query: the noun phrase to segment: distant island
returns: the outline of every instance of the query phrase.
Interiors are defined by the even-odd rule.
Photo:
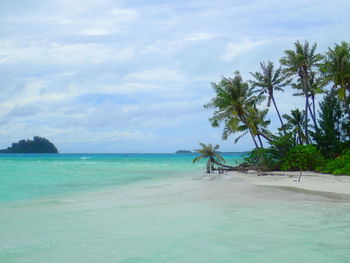
[[[187,150],[186,150],[179,150],[174,153],[179,154],[190,154],[194,152]]]
[[[58,153],[58,151],[54,144],[49,141],[48,139],[37,136],[33,136],[33,140],[29,139],[25,140],[23,139],[16,143],[12,143],[11,147],[9,147],[5,149],[0,150],[0,153]]]

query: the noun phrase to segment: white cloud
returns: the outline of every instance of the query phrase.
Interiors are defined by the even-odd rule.
[[[104,140],[111,142],[117,138],[118,144],[113,144],[114,152],[119,149],[141,151],[149,141],[148,149],[167,151],[197,144],[201,140],[225,145],[227,150],[244,150],[250,148],[250,138],[235,145],[231,141],[221,142],[221,129],[211,129],[208,119],[211,111],[203,109],[203,104],[209,101],[214,95],[209,83],[220,79],[221,75],[231,75],[233,70],[240,70],[244,77],[250,77],[248,73],[258,70],[260,61],[270,59],[276,63],[286,48],[293,48],[293,41],[307,39],[320,43],[320,51],[326,50],[328,46],[343,39],[349,39],[347,12],[350,6],[346,0],[337,0],[330,2],[319,0],[304,1],[297,0],[290,4],[276,0],[262,1],[230,1],[226,0],[174,1],[148,1],[82,0],[39,0],[29,3],[18,0],[12,0],[0,18],[2,26],[2,37],[0,41],[0,79],[3,87],[0,91],[0,143],[9,142],[35,135],[47,136],[75,151],[104,151],[107,144],[98,144]],[[285,113],[302,103],[287,92],[276,95],[281,112]],[[92,142],[95,148],[79,148],[79,140]],[[124,148],[115,147],[125,141]],[[276,118],[271,108],[270,116]],[[154,148],[155,139],[158,143]]]
[[[141,54],[146,54],[144,55],[150,54],[165,55],[169,56],[169,55],[173,54],[189,45],[191,45],[195,42],[199,42],[216,38],[219,35],[215,34],[202,32],[201,33],[181,34],[173,36],[169,36],[168,38],[164,38],[156,39],[149,45],[143,46],[140,50]]]
[[[52,103],[56,101],[64,100],[72,96],[71,91],[65,92],[63,87],[60,91],[58,89],[57,91],[48,89],[50,84],[50,82],[44,79],[32,79],[34,80],[29,80],[25,83],[23,88],[10,96],[2,103],[0,107],[3,113],[12,110],[13,107],[22,106],[38,103]]]
[[[209,40],[214,38],[218,36],[216,34],[204,33],[197,33],[190,35],[183,40],[190,41],[196,41]]]
[[[28,116],[32,117],[36,115],[36,114],[40,112],[40,107],[37,105],[33,105],[26,105],[20,106],[16,105],[5,117],[15,118],[22,117],[28,117]]]
[[[220,57],[224,60],[227,61],[231,61],[235,59],[237,57],[241,55],[258,47],[268,43],[268,41],[266,40],[256,40],[256,41],[248,39],[243,40],[231,42],[227,44],[226,50],[224,54]]]
[[[12,122],[8,124],[0,126],[0,137],[1,141],[6,141],[10,140],[13,142],[26,138],[30,138],[39,135],[50,139],[58,145],[61,143],[69,143],[84,142],[88,143],[97,142],[114,142],[127,140],[128,141],[152,140],[158,137],[156,134],[134,130],[110,130],[106,131],[100,130],[87,130],[83,128],[57,128],[45,125],[37,125],[35,126],[29,125],[23,122]]]
[[[126,78],[127,79],[143,80],[154,81],[183,81],[186,79],[185,76],[176,70],[173,70],[158,68],[154,69],[152,69],[134,73],[129,74]]]
[[[90,64],[94,64],[109,61],[123,61],[133,59],[135,53],[132,47],[119,48],[100,43],[96,44],[92,43],[60,44],[56,42],[46,41],[37,41],[39,40],[30,41],[2,40],[0,43],[1,56],[0,63],[20,63],[22,62],[33,63],[37,65],[44,64],[44,65],[63,64],[72,65],[76,64],[81,65],[89,63]]]
[[[86,19],[76,19],[74,22],[75,25],[78,25],[76,32],[79,35],[88,35],[92,36],[109,35],[121,32],[121,27],[134,20],[139,16],[135,10],[127,9],[113,8],[113,9],[97,17]]]
[[[155,91],[160,90],[164,88],[163,86],[154,84],[148,84],[137,82],[128,82],[130,83],[126,83],[119,85],[103,85],[96,87],[93,91],[93,92],[109,94],[125,94],[134,95],[138,94],[151,93]],[[83,87],[79,87],[80,91],[76,93],[82,94],[88,92],[92,92],[91,88],[88,90]]]

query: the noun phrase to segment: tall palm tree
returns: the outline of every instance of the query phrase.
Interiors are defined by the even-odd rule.
[[[318,131],[318,127],[316,117],[316,105],[315,101],[316,95],[325,93],[324,85],[325,87],[324,81],[322,78],[314,73],[312,75],[311,73],[310,84],[310,94],[311,102],[309,105],[309,109],[310,113],[316,132]],[[311,107],[312,105],[312,109]]]
[[[341,44],[336,44],[334,48],[330,48],[326,54],[325,62],[321,66],[321,70],[326,81],[327,82],[333,82],[333,88],[338,91],[339,97],[343,103],[346,111],[350,119],[349,98],[348,98],[350,91],[350,47],[349,43],[345,42],[341,42]]]
[[[291,111],[291,115],[285,114],[283,114],[283,118],[286,120],[286,124],[284,125],[285,130],[292,133],[296,144],[303,145],[303,142],[306,142],[306,137],[303,131],[304,122],[304,118],[305,112],[298,109],[296,109]]]
[[[197,162],[202,159],[204,158],[208,158],[208,160],[206,166],[206,172],[211,174],[213,162],[214,163],[223,166],[225,166],[221,163],[226,161],[224,159],[217,151],[220,146],[218,145],[212,146],[211,144],[205,145],[204,143],[200,143],[201,149],[196,149],[195,151],[201,155],[198,156],[193,159],[193,162]]]
[[[238,71],[235,74],[234,78],[229,78],[223,77],[218,84],[212,83],[216,96],[207,104],[203,106],[206,108],[214,108],[215,110],[212,118],[210,118],[212,126],[217,127],[222,123],[225,123],[224,136],[222,137],[227,137],[228,134],[235,132],[243,132],[247,131],[250,133],[256,147],[259,147],[255,137],[258,135],[263,137],[269,139],[267,135],[262,133],[257,127],[258,125],[252,122],[251,113],[256,103],[260,102],[263,98],[260,96],[255,95],[251,87],[249,87],[248,83],[244,82]]]
[[[309,101],[311,86],[311,82],[312,74],[314,74],[316,68],[320,65],[320,61],[323,59],[322,55],[316,53],[317,44],[315,43],[310,47],[309,41],[305,41],[303,45],[302,43],[298,41],[294,43],[295,47],[295,50],[285,50],[285,56],[279,60],[283,67],[283,71],[286,76],[299,78],[300,83],[302,88],[302,92],[305,97],[305,107],[304,128],[304,132],[307,145],[309,142],[308,125]]]
[[[269,60],[266,65],[265,62],[261,62],[260,64],[262,72],[256,72],[251,74],[255,80],[251,80],[252,85],[255,90],[258,94],[263,95],[267,94],[268,98],[267,107],[270,107],[271,101],[272,101],[280,121],[282,127],[283,125],[283,121],[277,106],[274,96],[274,91],[284,91],[283,87],[289,84],[290,82],[285,75],[282,74],[281,67],[274,71],[274,64]]]
[[[308,108],[314,127],[317,132],[318,129],[316,113],[316,105],[315,101],[316,95],[321,94],[325,92],[324,88],[325,84],[324,80],[313,72],[312,71],[310,78],[310,86],[308,98],[312,100],[308,104]],[[298,90],[298,92],[293,94],[295,96],[305,96],[304,88],[299,78],[296,83],[291,84],[292,88]]]

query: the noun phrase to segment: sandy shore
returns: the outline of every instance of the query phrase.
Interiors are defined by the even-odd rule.
[[[336,176],[327,174],[323,174],[312,172],[303,172],[300,183],[298,182],[299,172],[270,172],[266,175],[262,175],[258,176],[257,172],[250,171],[252,172],[244,173],[233,172],[228,176],[234,176],[239,178],[243,180],[248,183],[255,185],[273,186],[284,187],[289,187],[298,189],[332,193],[341,194],[346,194],[350,195],[350,176]]]

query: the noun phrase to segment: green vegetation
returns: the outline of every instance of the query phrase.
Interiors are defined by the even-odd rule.
[[[282,163],[281,168],[283,170],[315,170],[321,167],[324,163],[324,158],[320,152],[315,146],[310,144],[311,145],[299,145],[293,148],[287,153],[285,158],[282,159]]]
[[[348,150],[344,152],[344,153],[333,160],[329,160],[328,162],[322,170],[321,169],[322,172],[331,173],[335,175],[342,175],[346,174],[349,175],[350,173],[350,150]]]
[[[26,140],[21,140],[17,143],[12,143],[12,146],[7,148],[7,149],[0,150],[0,153],[58,153],[58,151],[56,147],[48,140],[44,138],[36,136],[34,136],[33,140],[28,139]]]
[[[345,42],[335,45],[324,54],[317,53],[317,44],[311,44],[307,41],[303,42],[298,41],[294,43],[294,49],[285,50],[283,56],[280,60],[280,66],[276,67],[270,61],[260,63],[261,72],[251,73],[252,79],[245,81],[237,70],[232,78],[223,76],[220,82],[211,84],[216,96],[204,107],[214,109],[213,115],[210,121],[213,127],[223,127],[223,140],[235,134],[235,143],[242,137],[249,134],[254,144],[255,148],[245,160],[245,166],[258,167],[262,170],[311,170],[336,174],[350,174],[350,77],[350,45]],[[288,89],[296,90],[294,96],[302,96],[304,101],[301,106],[288,113],[281,114],[277,106],[278,102],[275,97],[275,92],[282,92]],[[280,126],[275,134],[269,129],[270,121],[266,117],[272,103],[278,117]],[[316,105],[317,98],[321,102]]]

